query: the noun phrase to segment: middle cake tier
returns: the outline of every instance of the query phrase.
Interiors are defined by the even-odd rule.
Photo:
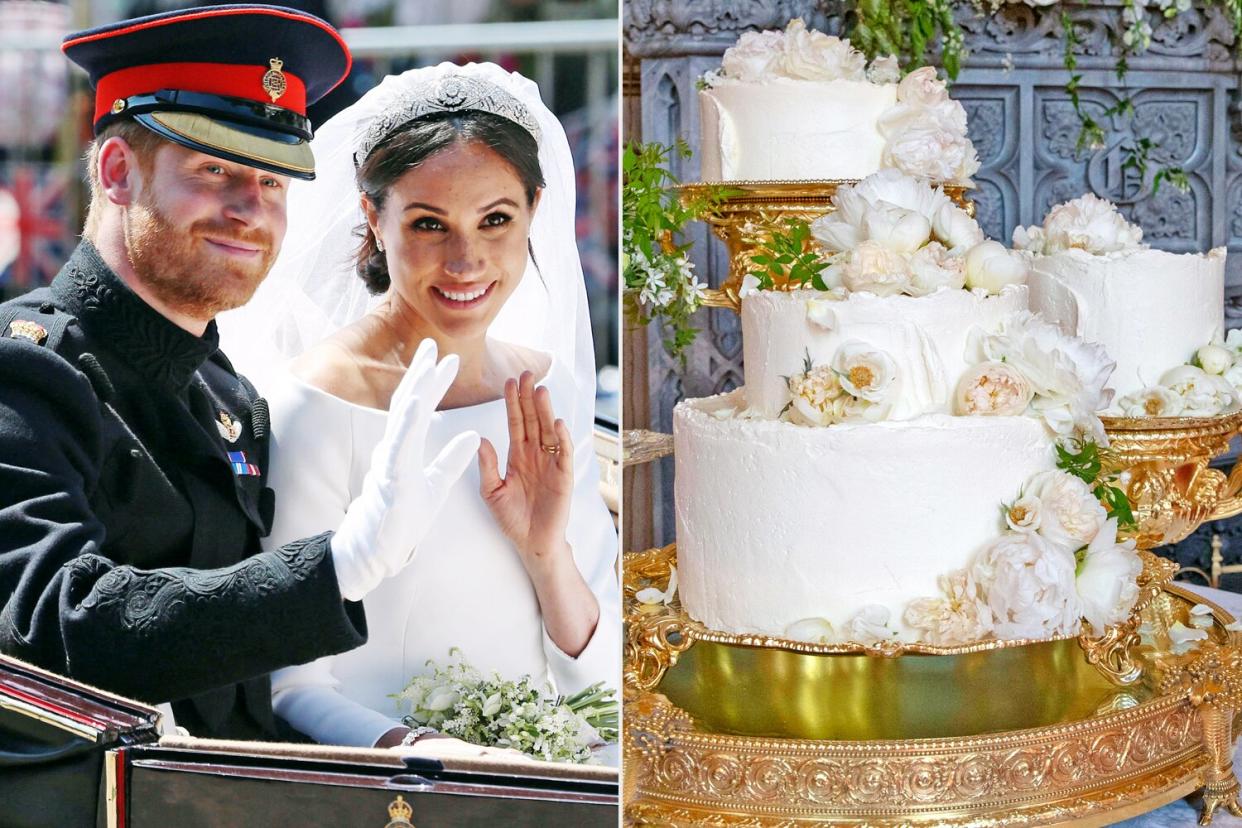
[[[1025,416],[962,417],[936,413],[905,420],[814,428],[738,414],[746,409],[746,388],[726,394],[681,402],[674,410],[676,527],[681,601],[688,614],[708,627],[725,632],[802,639],[793,625],[816,618],[842,632],[858,622],[875,623],[877,608],[887,609],[886,634],[904,642],[920,638],[902,618],[910,601],[939,593],[938,577],[963,568],[1004,529],[1001,503],[1013,501],[1033,475],[1056,468],[1054,441],[1040,420]]]

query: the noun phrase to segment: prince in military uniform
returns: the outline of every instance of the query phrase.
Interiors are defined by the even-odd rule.
[[[270,528],[278,494],[265,486],[268,431],[265,402],[219,350],[214,315],[247,302],[275,259],[285,230],[285,194],[291,177],[314,178],[306,107],[339,83],[349,71],[350,55],[338,33],[316,17],[270,5],[198,8],[128,21],[66,37],[63,52],[86,70],[96,91],[95,140],[88,157],[92,200],[82,241],[51,285],[0,306],[0,651],[109,690],[154,703],[171,702],[177,723],[196,735],[252,739],[274,735],[268,671],[358,646],[366,637],[360,597],[408,559],[418,527],[394,543],[376,528],[388,506],[400,500],[401,475],[393,464],[372,485],[371,502],[352,508],[340,530],[260,553],[259,540]],[[434,407],[445,369],[433,355],[411,384]],[[394,403],[393,418],[419,416],[417,408]],[[421,465],[408,473],[424,484]]]

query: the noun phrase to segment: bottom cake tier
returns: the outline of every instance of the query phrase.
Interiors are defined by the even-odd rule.
[[[680,598],[688,614],[710,628],[726,632],[789,636],[791,626],[806,619],[823,619],[840,630],[865,610],[883,606],[896,641],[918,641],[917,632],[902,621],[910,601],[939,594],[938,577],[969,565],[976,553],[1004,529],[1000,504],[1014,500],[1033,475],[1055,468],[1055,444],[1042,423],[1029,417],[962,417],[929,414],[912,420],[811,428],[778,421],[737,417],[745,403],[743,388],[725,395],[682,401],[674,411],[676,523]]]

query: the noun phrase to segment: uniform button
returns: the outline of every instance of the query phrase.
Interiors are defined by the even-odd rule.
[[[55,306],[50,301],[46,301],[41,304],[39,309],[41,313],[46,314],[51,314],[55,311]]]
[[[137,459],[141,458],[142,454],[140,450],[136,448],[132,448],[129,453],[132,458]]]

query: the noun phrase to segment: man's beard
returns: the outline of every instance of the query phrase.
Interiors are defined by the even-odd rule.
[[[240,231],[222,222],[198,221],[185,228],[175,226],[152,197],[143,194],[129,209],[124,229],[130,261],[137,276],[148,290],[167,307],[192,318],[207,321],[224,311],[244,305],[252,296],[270,269],[278,252],[269,233],[261,230]],[[250,262],[231,260],[222,253],[212,253],[204,236],[225,242],[233,241],[259,247],[262,251]]]

